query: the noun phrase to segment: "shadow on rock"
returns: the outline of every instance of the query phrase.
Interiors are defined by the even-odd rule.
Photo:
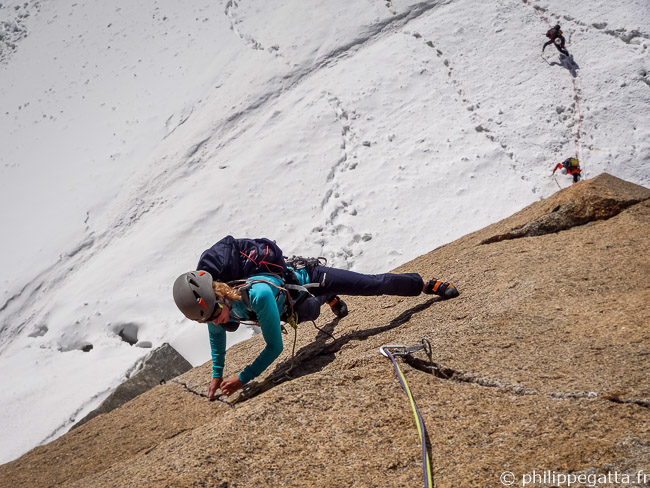
[[[260,383],[254,382],[242,392],[242,398],[237,401],[248,399],[270,389],[275,385],[320,371],[335,360],[336,354],[344,345],[354,341],[362,341],[368,338],[395,328],[409,322],[413,315],[428,308],[433,304],[442,300],[438,297],[434,297],[401,313],[386,325],[358,331],[351,332],[333,340],[332,333],[340,319],[334,320],[322,327],[313,342],[297,351],[293,357],[280,362],[266,380]]]

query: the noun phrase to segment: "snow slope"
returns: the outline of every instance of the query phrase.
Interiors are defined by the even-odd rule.
[[[199,0],[183,4],[169,0],[70,2],[3,0],[0,9],[0,226],[3,230],[0,258],[0,434],[3,439],[0,461],[9,461],[36,445],[60,435],[126,378],[139,358],[163,342],[170,342],[195,365],[210,359],[206,329],[183,319],[170,298],[174,277],[195,266],[201,252],[225,235],[274,237],[287,254],[324,255],[334,265],[366,272],[384,271],[507,215],[571,182],[566,176],[549,177],[555,163],[578,153],[587,178],[605,172],[650,187],[650,29],[650,5],[647,0],[564,2],[558,0],[328,1]],[[540,56],[547,28],[559,20],[578,68],[567,70],[552,45]],[[235,343],[254,333],[245,329],[229,338]]]

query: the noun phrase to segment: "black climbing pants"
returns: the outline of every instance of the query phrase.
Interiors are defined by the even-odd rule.
[[[390,273],[370,275],[351,271],[323,266],[315,266],[310,273],[310,283],[320,283],[319,287],[310,288],[310,292],[315,296],[304,301],[297,307],[300,322],[317,318],[320,312],[320,306],[324,303],[331,300],[335,295],[367,296],[389,295],[404,296],[416,296],[422,293],[424,284],[422,277],[416,273]]]
[[[564,46],[565,45],[558,45],[552,40],[550,40],[544,44],[544,48],[551,44],[552,44],[556,47],[559,52],[567,56],[569,56],[569,52],[568,51]]]
[[[424,283],[421,276],[416,273],[390,273],[369,275],[346,270],[317,265],[310,274],[310,283],[320,283],[321,286],[309,290],[316,296],[325,296],[329,298],[335,295],[370,296],[386,295],[409,296],[418,296],[423,290]]]

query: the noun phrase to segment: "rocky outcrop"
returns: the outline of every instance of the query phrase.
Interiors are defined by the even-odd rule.
[[[403,361],[403,369],[426,425],[436,487],[499,487],[505,470],[519,479],[533,471],[593,475],[650,473],[650,279],[650,190],[605,175],[579,183],[504,220],[429,253],[398,269],[451,280],[462,294],[449,302],[436,298],[348,297],[349,316],[336,323],[326,311],[317,323],[318,329],[302,323],[298,330],[295,358],[291,358],[293,335],[286,336],[284,355],[248,390],[240,403],[208,402],[204,397],[210,377],[210,364],[190,370],[174,382],[154,388],[108,414],[98,416],[76,430],[0,468],[1,486],[132,487],[152,486],[272,487],[389,487],[422,486],[419,440],[412,413],[389,361],[377,352],[381,344],[417,344],[426,336],[433,346],[432,363],[420,351]],[[239,371],[263,349],[263,337],[257,336],[228,350],[227,375]],[[525,227],[535,230],[518,235]]]
[[[165,343],[146,356],[127,380],[117,387],[102,404],[75,424],[72,429],[77,428],[96,416],[113,410],[152,388],[180,375],[191,369],[192,365],[169,344]]]
[[[513,239],[523,237],[532,237],[557,232],[598,220],[607,219],[617,215],[623,210],[648,198],[646,189],[642,187],[626,185],[622,180],[606,175],[594,180],[588,187],[582,187],[579,198],[575,198],[571,193],[564,193],[565,198],[553,199],[557,204],[552,210],[548,211],[548,201],[534,209],[542,215],[505,233],[496,235],[483,240],[480,244],[487,244],[507,239]]]

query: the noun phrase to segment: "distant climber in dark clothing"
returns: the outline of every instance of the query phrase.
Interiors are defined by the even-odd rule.
[[[550,40],[543,45],[543,53],[547,45],[554,44],[558,51],[566,56],[569,56],[569,53],[565,46],[566,41],[562,34],[559,23],[545,33]]]
[[[573,176],[573,184],[579,181],[581,177],[581,171],[578,159],[574,158],[568,158],[562,162],[557,164],[553,171],[553,175],[557,169],[561,169],[562,174],[569,174]]]

